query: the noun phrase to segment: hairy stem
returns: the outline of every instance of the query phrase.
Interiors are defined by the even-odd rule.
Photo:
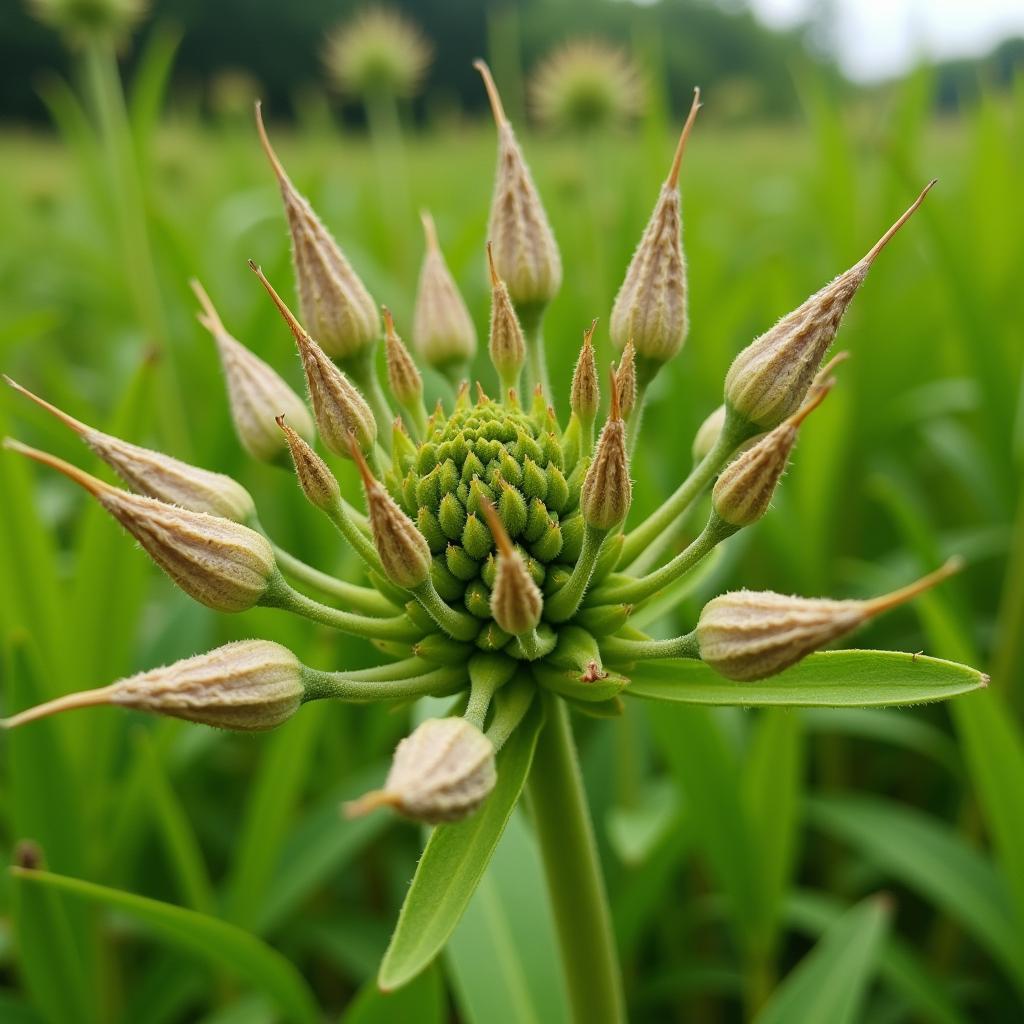
[[[639,640],[617,637],[609,637],[601,643],[602,654],[609,660],[622,661],[668,658],[685,658],[698,659],[699,655],[696,632],[692,632],[675,638],[659,640]]]
[[[543,307],[532,306],[517,309],[526,342],[527,356],[526,369],[526,394],[530,394],[539,383],[543,392],[550,400],[551,390],[545,354],[545,347],[542,329]]]
[[[548,599],[545,605],[545,616],[549,621],[560,622],[570,619],[577,611],[582,601],[597,563],[605,537],[608,531],[595,528],[588,525],[585,530],[581,553],[570,578],[563,587]]]
[[[531,809],[543,860],[557,931],[573,1018],[576,1024],[622,1024],[626,1020],[620,970],[612,929],[608,903],[567,707],[562,700],[545,694],[547,718],[539,738],[528,783]]]
[[[311,566],[274,543],[274,554],[279,568],[298,581],[338,600],[347,602],[353,610],[372,615],[392,615],[399,608],[373,588],[365,587],[338,579]]]
[[[480,628],[480,622],[472,616],[453,608],[442,599],[430,579],[413,590],[414,595],[421,605],[440,627],[454,639],[465,641],[475,638]]]
[[[464,666],[446,666],[432,669],[421,674],[403,679],[379,680],[368,680],[355,678],[350,673],[321,671],[304,667],[303,672],[304,695],[303,702],[321,699],[336,699],[354,703],[365,703],[394,700],[405,700],[430,695],[445,695],[456,692],[465,686],[466,676]]]

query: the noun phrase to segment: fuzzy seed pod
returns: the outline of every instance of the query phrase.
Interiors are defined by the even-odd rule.
[[[428,824],[459,821],[473,813],[491,793],[497,781],[494,746],[476,726],[461,718],[427,719],[398,745],[384,787],[346,805],[346,814],[351,817],[364,814],[378,807],[387,806],[414,820]]]
[[[585,521],[589,526],[599,529],[610,529],[623,521],[629,510],[632,496],[625,426],[621,413],[615,380],[612,372],[611,387],[611,410],[597,443],[594,456],[583,483],[580,499],[580,507]]]
[[[266,593],[277,572],[274,553],[267,539],[248,527],[223,518],[182,508],[115,488],[54,456],[7,439],[5,446],[61,472],[93,495],[107,511],[129,531],[157,564],[189,596],[212,609],[225,612],[239,612],[257,605]]]
[[[276,415],[287,416],[293,428],[308,442],[312,442],[315,432],[313,420],[305,403],[271,366],[258,357],[228,333],[209,297],[198,280],[192,279],[191,285],[202,308],[197,320],[214,338],[225,376],[232,419],[239,441],[251,457],[261,461],[278,462],[287,454],[282,433],[273,426]]]
[[[725,383],[725,402],[746,421],[763,429],[771,429],[796,411],[803,402],[824,355],[833,342],[843,316],[878,254],[920,205],[935,182],[931,181],[914,202],[860,261],[820,290],[739,353],[729,369]]]
[[[357,463],[364,485],[373,540],[385,572],[391,582],[400,587],[412,589],[426,582],[430,576],[432,560],[428,541],[372,474],[362,454],[353,439],[351,446],[351,456]]]
[[[286,721],[301,705],[303,697],[302,666],[290,651],[278,644],[260,640],[232,642],[205,654],[194,656],[164,667],[140,673],[98,689],[70,694],[22,712],[2,722],[5,727],[10,728],[69,709],[105,705],[118,705],[147,712],[167,715],[220,728],[244,731],[256,731],[270,729]]]
[[[726,407],[723,403],[710,413],[701,424],[696,433],[692,445],[692,455],[695,463],[699,463],[714,448],[720,436],[726,420]]]
[[[637,396],[636,355],[635,348],[631,338],[623,349],[622,356],[614,374],[614,382],[623,419],[628,420],[636,404]]]
[[[799,598],[771,592],[736,591],[719,596],[708,603],[701,613],[696,632],[701,659],[721,675],[737,681],[753,681],[773,675],[796,663],[808,654],[848,633],[876,615],[904,603],[958,571],[962,564],[959,559],[952,559],[941,568],[910,585],[887,595],[866,601]]]
[[[404,407],[415,405],[421,401],[423,393],[423,380],[408,350],[396,332],[392,315],[388,307],[382,307],[385,326],[386,344],[386,362],[390,390],[399,404]]]
[[[476,331],[468,309],[449,270],[439,245],[433,220],[427,211],[421,213],[426,240],[426,248],[420,272],[414,309],[412,337],[415,348],[429,365],[444,372],[463,366],[474,357],[477,347]]]
[[[255,108],[256,122],[261,142],[279,183],[293,245],[293,259],[298,287],[300,312],[311,333],[331,358],[348,360],[360,355],[375,344],[380,335],[380,321],[376,304],[326,228],[316,215],[309,203],[295,188],[273,150],[263,124],[261,106],[257,101]]]
[[[291,456],[299,484],[310,503],[324,511],[329,511],[335,508],[341,500],[340,487],[336,478],[324,461],[302,437],[286,423],[284,416],[277,416],[276,421],[282,433]]]
[[[498,549],[496,572],[492,587],[490,604],[493,618],[500,628],[513,635],[529,634],[539,624],[543,608],[543,598],[537,583],[532,579],[524,559],[513,546],[500,517],[491,502],[483,498],[481,505]]]
[[[135,445],[90,427],[34,394],[5,375],[6,383],[53,415],[77,434],[99,458],[106,462],[129,487],[137,493],[188,509],[241,522],[249,521],[255,514],[255,504],[249,492],[234,480],[226,475],[202,469],[158,452]]]
[[[570,394],[570,408],[583,422],[590,422],[596,417],[599,406],[600,396],[595,354],[592,342],[597,323],[596,318],[584,333],[582,346],[572,378]]]
[[[767,511],[777,486],[787,466],[790,453],[796,442],[799,428],[803,421],[824,399],[834,382],[822,386],[811,400],[780,425],[743,450],[719,475],[712,492],[712,506],[718,517],[725,523],[738,528],[750,525],[760,519]]]
[[[489,236],[493,244],[495,265],[517,309],[528,307],[541,308],[547,305],[559,289],[562,277],[560,254],[539,196],[512,128],[505,115],[498,92],[486,64],[479,60],[473,63],[483,78],[498,131],[498,163],[489,224]]]
[[[303,364],[310,396],[321,438],[328,449],[338,455],[348,457],[350,452],[349,437],[354,435],[363,453],[371,451],[376,440],[376,424],[372,411],[360,392],[343,371],[339,369],[296,319],[259,268],[251,260],[249,265],[269,293],[292,332]]]
[[[507,288],[499,276],[494,263],[492,242],[487,242],[487,255],[491,285],[491,311],[489,341],[489,351],[492,362],[499,376],[503,389],[516,388],[522,368],[526,359],[526,345],[521,326]]]
[[[688,329],[686,265],[681,242],[681,219],[678,180],[683,153],[700,105],[700,90],[695,88],[693,103],[681,134],[669,173],[649,221],[628,268],[612,309],[610,331],[613,343],[620,351],[632,339],[641,360],[655,368],[673,358],[683,346]]]

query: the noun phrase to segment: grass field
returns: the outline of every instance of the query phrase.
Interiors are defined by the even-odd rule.
[[[992,673],[990,692],[926,709],[806,711],[677,710],[637,703],[616,723],[580,721],[580,738],[634,1020],[739,1020],[828,931],[816,968],[864,996],[858,1019],[877,1021],[1016,1020],[1024,995],[1024,535],[1022,362],[1024,215],[1017,178],[1024,155],[1024,89],[944,123],[929,120],[927,78],[915,78],[871,106],[839,112],[808,86],[804,118],[795,125],[744,129],[717,123],[711,95],[686,155],[682,184],[692,329],[685,351],[656,381],[634,467],[637,510],[651,509],[689,471],[692,434],[721,398],[721,381],[735,351],[864,253],[932,176],[940,183],[876,264],[844,323],[838,345],[851,352],[832,397],[808,425],[772,513],[737,539],[656,627],[666,635],[690,628],[708,597],[739,584],[810,595],[861,596],[900,584],[958,552],[968,569],[940,591],[864,630],[855,643],[960,659]],[[0,857],[31,837],[53,871],[110,888],[61,892],[0,875],[0,1019],[19,1023],[311,1020],[310,1001],[344,1021],[440,1019],[446,990],[467,1022],[565,1019],[539,867],[524,820],[517,818],[439,969],[381,1008],[371,980],[420,848],[418,830],[380,816],[345,823],[337,803],[379,782],[408,713],[318,704],[270,735],[249,739],[99,708],[1,737]],[[141,95],[133,109],[146,223],[124,221],[125,196],[66,93],[51,91],[62,137],[7,132],[0,164],[0,369],[86,422],[234,476],[253,492],[271,534],[298,554],[339,564],[347,557],[284,472],[247,461],[232,431],[215,350],[195,319],[188,278],[201,278],[231,331],[300,385],[292,341],[245,263],[253,257],[288,298],[294,293],[279,197],[248,120],[203,127],[181,114],[159,122]],[[7,453],[0,460],[0,606],[4,655],[0,699],[8,710],[256,634],[293,646],[324,667],[371,664],[371,648],[258,609],[230,619],[190,604],[80,493]],[[488,304],[483,248],[495,157],[491,126],[452,126],[409,138],[382,163],[362,136],[340,134],[311,115],[302,132],[269,123],[281,156],[370,287],[407,333],[422,245],[416,210],[428,206],[481,333]],[[600,362],[613,358],[603,324],[672,154],[673,127],[655,118],[633,134],[577,140],[523,137],[564,257],[565,283],[544,325],[562,410],[582,330],[597,315]],[[73,435],[11,392],[0,398],[0,429],[98,472]],[[205,915],[181,920],[108,890],[138,894]],[[338,471],[355,494],[350,465]]]

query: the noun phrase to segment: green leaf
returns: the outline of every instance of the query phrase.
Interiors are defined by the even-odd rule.
[[[784,979],[755,1019],[755,1024],[847,1024],[859,1019],[859,1011],[875,970],[879,952],[886,935],[890,913],[887,897],[876,896],[863,901],[847,912],[829,927],[819,942]]]
[[[1024,936],[1017,926],[1005,881],[982,855],[970,847],[950,827],[905,805],[874,798],[836,797],[808,801],[812,823],[856,847],[861,855],[961,923],[973,935],[1024,989]]]
[[[543,719],[542,702],[535,700],[529,711],[500,752],[498,758],[498,780],[495,789],[479,811],[460,823],[437,826],[429,838],[399,916],[396,928],[382,962],[378,978],[379,986],[386,991],[397,988],[412,979],[434,959],[452,934],[483,875],[521,792],[529,771]]]
[[[946,699],[986,687],[987,676],[964,665],[928,657],[897,652],[857,650],[816,653],[774,677],[754,682],[733,682],[722,677],[700,661],[681,659],[641,662],[626,673],[633,679],[623,694],[688,704],[759,706],[851,706],[868,707],[916,704]]]
[[[442,1024],[447,1018],[445,992],[440,969],[430,968],[399,991],[387,993],[380,991],[373,978],[364,985],[341,1019],[341,1024],[392,1024],[406,1021],[418,1024]]]
[[[41,887],[49,892],[62,892],[123,913],[171,944],[194,953],[209,963],[225,969],[241,977],[255,989],[272,997],[286,1020],[303,1024],[319,1024],[320,1017],[314,997],[296,968],[278,952],[242,930],[224,921],[145,897],[113,889],[83,880],[47,872],[11,868],[15,876],[29,890]]]

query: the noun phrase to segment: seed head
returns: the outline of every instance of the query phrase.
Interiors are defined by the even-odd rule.
[[[832,343],[844,314],[878,254],[920,205],[935,182],[931,181],[907,210],[860,261],[812,296],[738,354],[727,375],[725,385],[725,402],[748,422],[763,429],[771,429],[798,409],[803,402],[824,355]]]
[[[537,584],[533,579],[521,555],[513,546],[503,523],[492,503],[484,497],[480,503],[498,549],[496,573],[491,593],[490,606],[493,618],[499,627],[508,633],[516,636],[529,633],[539,625],[543,608],[543,597]]]
[[[426,582],[430,575],[432,560],[428,541],[372,474],[354,439],[351,444],[351,453],[358,466],[364,485],[373,539],[386,575],[396,586],[412,589]]]
[[[291,456],[300,487],[311,504],[324,511],[330,511],[336,507],[341,498],[340,487],[336,478],[324,461],[302,437],[286,423],[284,416],[277,416],[276,422],[282,433]]]
[[[305,403],[274,369],[244,346],[228,333],[209,297],[198,280],[192,279],[191,285],[203,310],[197,319],[211,334],[216,344],[226,380],[232,418],[239,441],[250,456],[260,461],[277,462],[286,454],[283,436],[274,426],[273,421],[276,415],[287,416],[296,431],[310,443],[315,435],[313,420]]]
[[[188,595],[211,609],[226,612],[239,612],[257,605],[266,593],[277,572],[273,551],[267,539],[248,527],[226,519],[182,508],[115,488],[54,456],[7,438],[5,446],[63,473],[94,496],[105,509],[129,531],[157,564]]]
[[[867,601],[812,599],[788,596],[772,592],[737,591],[719,596],[708,603],[701,613],[696,632],[701,659],[721,675],[737,681],[753,681],[773,675],[796,663],[808,654],[828,644],[856,628],[872,617],[907,601],[956,572],[962,565],[960,559],[952,559],[941,568],[910,585],[887,595]]]
[[[562,275],[560,254],[539,196],[512,128],[505,115],[498,92],[486,64],[479,59],[473,64],[483,77],[498,130],[498,164],[489,225],[489,236],[493,242],[494,263],[517,309],[526,307],[543,308],[554,296],[560,287]]]
[[[713,448],[717,442],[725,423],[726,415],[726,407],[723,403],[710,413],[701,424],[696,433],[692,445],[692,455],[695,463],[701,461]]]
[[[144,16],[148,6],[146,0],[29,0],[29,7],[36,18],[64,34],[70,44],[77,47],[93,40],[121,42]]]
[[[249,265],[269,293],[294,336],[306,376],[308,389],[320,435],[328,449],[338,455],[349,457],[349,436],[354,435],[363,453],[372,450],[376,439],[376,423],[371,409],[359,391],[343,371],[339,369],[296,319],[261,271],[251,260]]]
[[[767,511],[777,486],[787,466],[790,453],[796,442],[800,424],[824,399],[833,384],[829,383],[817,391],[815,396],[784,422],[750,446],[745,448],[722,472],[715,483],[712,494],[712,504],[715,512],[722,521],[734,527],[748,526],[760,519]]]
[[[570,393],[570,408],[583,422],[591,422],[597,415],[600,397],[596,361],[592,340],[597,324],[596,318],[584,333],[581,351],[573,375]]]
[[[610,328],[613,345],[622,350],[631,338],[638,354],[649,367],[656,368],[674,357],[683,346],[688,328],[686,266],[681,243],[681,221],[678,175],[685,146],[700,106],[700,91],[695,89],[691,110],[681,134],[671,168],[649,221],[632,259],[612,310]]]
[[[69,709],[102,705],[118,705],[148,712],[167,715],[225,729],[256,731],[273,728],[287,720],[299,707],[303,700],[302,665],[290,651],[278,644],[259,639],[230,643],[205,654],[191,657],[161,668],[140,673],[98,689],[70,694],[22,712],[2,721],[4,727],[10,728]]]
[[[359,816],[381,806],[392,807],[407,817],[428,824],[457,821],[467,817],[480,807],[496,785],[495,753],[492,743],[478,728],[462,718],[427,719],[409,736],[400,741],[383,789],[371,793],[345,806],[348,816]]]
[[[623,350],[621,358],[617,367],[614,372],[614,382],[623,419],[628,420],[636,404],[637,396],[636,354],[634,345],[631,338]]]
[[[255,514],[255,503],[248,491],[230,477],[196,467],[158,452],[135,445],[86,425],[5,376],[4,380],[13,388],[45,409],[71,429],[136,492],[187,509],[240,522],[249,521]]]
[[[507,288],[495,269],[492,242],[487,242],[487,255],[491,285],[491,311],[489,341],[489,354],[504,388],[516,388],[522,368],[526,359],[526,346],[521,326]]]
[[[610,529],[623,521],[629,510],[632,496],[625,428],[613,371],[611,377],[611,411],[598,440],[594,456],[583,483],[580,504],[584,519],[589,526],[599,529]]]
[[[426,239],[426,248],[419,278],[414,310],[412,338],[415,347],[428,364],[442,371],[461,366],[471,360],[476,352],[477,342],[474,324],[456,283],[449,270],[438,242],[433,220],[428,212],[423,211],[421,215]]]
[[[375,344],[380,335],[380,322],[376,304],[326,228],[319,219],[306,199],[295,189],[271,146],[262,121],[261,106],[258,101],[255,108],[257,126],[262,144],[279,183],[292,239],[294,263],[299,295],[299,307],[302,318],[330,358],[346,360],[356,357]]]
[[[387,370],[390,389],[398,403],[404,407],[417,404],[423,397],[423,380],[408,350],[396,332],[392,315],[386,305],[382,309],[385,325]]]

